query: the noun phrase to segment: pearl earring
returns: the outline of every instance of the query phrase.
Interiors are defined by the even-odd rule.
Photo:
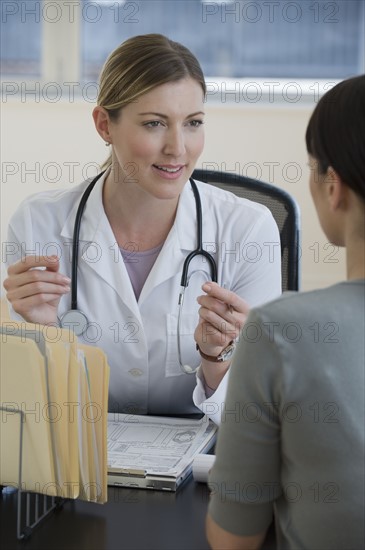
[[[106,147],[110,146],[110,143],[109,142],[105,142],[105,146],[108,146]]]

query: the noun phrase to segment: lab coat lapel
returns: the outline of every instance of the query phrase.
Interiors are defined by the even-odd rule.
[[[109,284],[116,292],[127,307],[139,318],[139,311],[132,286],[115,238],[102,204],[102,192],[105,175],[96,184],[87,201],[80,225],[79,268],[91,270]],[[78,203],[77,203],[67,220],[61,234],[72,239],[73,229]]]

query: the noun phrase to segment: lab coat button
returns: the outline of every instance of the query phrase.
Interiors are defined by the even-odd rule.
[[[143,371],[137,368],[133,368],[128,371],[130,375],[134,377],[138,377],[142,375],[143,373]]]

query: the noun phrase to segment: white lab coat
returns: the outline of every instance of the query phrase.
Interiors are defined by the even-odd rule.
[[[147,279],[137,303],[127,271],[102,205],[103,176],[97,183],[87,202],[81,223],[78,271],[78,308],[87,315],[90,326],[82,340],[88,344],[95,344],[106,352],[111,369],[109,396],[109,411],[139,414],[185,414],[197,412],[192,396],[195,387],[194,402],[218,422],[225,393],[226,379],[210,399],[205,400],[204,387],[199,377],[182,373],[178,364],[176,333],[180,282],[183,263],[188,253],[196,248],[196,211],[194,198],[190,185],[186,185],[181,195],[175,222]],[[277,297],[281,291],[281,282],[279,236],[276,223],[267,209],[206,184],[197,181],[202,203],[204,248],[211,252],[217,263],[218,281],[241,296],[253,307]],[[91,180],[87,180],[71,190],[54,190],[33,195],[22,203],[10,221],[7,247],[9,264],[19,260],[22,254],[56,254],[60,256],[60,272],[71,277],[72,238],[76,211],[83,192]],[[200,362],[193,335],[198,319],[197,296],[202,294],[201,285],[210,278],[209,264],[200,256],[192,261],[189,273],[196,272],[191,278],[185,297],[181,335],[184,362],[196,367]],[[70,308],[70,294],[62,297],[59,308],[59,317]]]

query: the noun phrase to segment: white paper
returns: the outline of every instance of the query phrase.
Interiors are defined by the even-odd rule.
[[[206,416],[199,420],[193,420],[159,417],[114,414],[110,413],[108,417],[108,467],[114,468],[140,470],[152,475],[166,475],[177,476],[191,463],[195,455],[204,450],[208,442],[214,435],[217,428]]]
[[[207,483],[209,474],[211,470],[215,460],[215,455],[199,454],[194,458],[192,465],[193,477],[195,481],[200,482]]]

